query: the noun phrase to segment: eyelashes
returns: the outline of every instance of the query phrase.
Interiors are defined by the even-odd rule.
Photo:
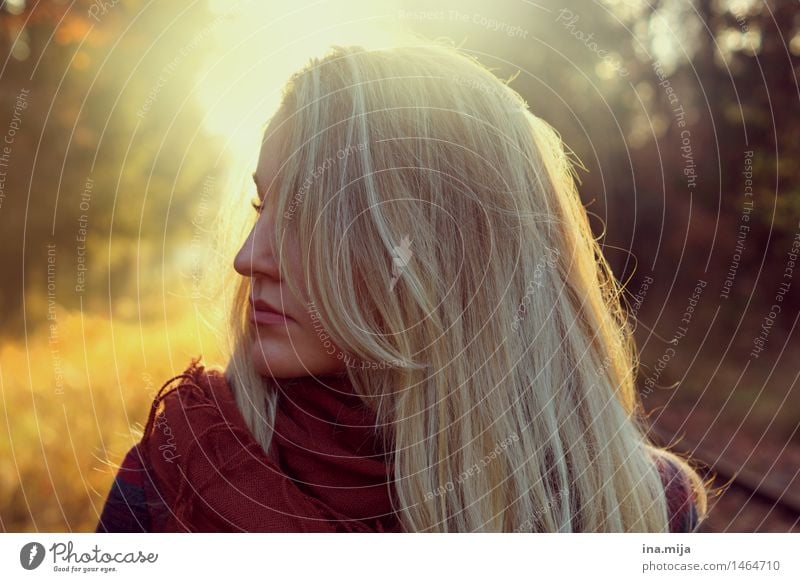
[[[251,205],[255,211],[259,214],[263,211],[264,207],[264,203],[257,197],[254,197],[251,202]]]

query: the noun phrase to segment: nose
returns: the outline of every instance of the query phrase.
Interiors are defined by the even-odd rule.
[[[238,273],[246,277],[268,277],[280,281],[280,273],[273,249],[273,234],[268,220],[262,215],[253,227],[234,259],[233,266]]]

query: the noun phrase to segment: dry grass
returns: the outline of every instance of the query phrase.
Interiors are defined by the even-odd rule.
[[[0,479],[0,528],[6,531],[93,531],[118,463],[137,439],[136,430],[144,424],[154,395],[165,381],[183,371],[192,357],[202,354],[205,363],[220,363],[222,339],[216,336],[195,312],[191,302],[176,303],[165,309],[170,321],[152,322],[123,321],[57,310],[57,340],[51,341],[50,329],[43,328],[28,336],[27,341],[3,345],[0,352],[0,457],[4,460]]]

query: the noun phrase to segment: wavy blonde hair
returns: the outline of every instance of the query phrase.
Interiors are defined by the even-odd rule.
[[[276,249],[287,234],[303,242],[305,284],[320,320],[336,345],[354,359],[375,365],[347,367],[354,388],[375,411],[394,466],[396,511],[405,531],[668,532],[666,496],[654,460],[667,456],[691,477],[701,517],[707,509],[704,483],[686,460],[647,441],[634,383],[637,357],[619,288],[591,231],[574,182],[572,167],[557,133],[530,112],[520,96],[475,59],[446,46],[409,46],[375,50],[341,46],[296,73],[285,87],[281,108],[291,129],[280,153],[281,166],[270,196],[276,196]],[[249,280],[243,278],[235,292],[231,322],[235,338],[226,372],[246,422],[265,450],[269,452],[276,401],[275,384],[255,372],[249,356],[252,339],[246,320]],[[392,263],[405,244],[412,257]],[[298,291],[281,260],[284,278]]]

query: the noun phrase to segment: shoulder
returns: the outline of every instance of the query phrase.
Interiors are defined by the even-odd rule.
[[[200,358],[193,358],[184,372],[166,381],[154,397],[140,443],[146,460],[152,465],[157,461],[172,464],[182,455],[189,456],[192,449],[201,444],[210,433],[222,430],[233,430],[247,428],[238,409],[233,392],[222,370],[217,367],[210,368],[200,363]]]
[[[194,359],[183,373],[167,381],[154,398],[141,441],[142,459],[171,506],[186,493],[183,483],[190,483],[192,488],[200,491],[214,480],[219,479],[224,468],[234,466],[243,456],[256,456],[261,449],[249,429],[237,405],[232,388],[222,370],[203,366],[198,359]]]
[[[153,399],[143,436],[143,443],[149,442],[152,438],[175,437],[175,430],[189,430],[193,428],[188,421],[192,416],[195,423],[205,420],[211,422],[219,417],[221,413],[235,410],[235,398],[222,370],[217,367],[205,367],[199,357],[192,359],[184,372],[171,378],[164,383]]]
[[[198,396],[206,398],[224,398],[231,396],[229,386],[222,369],[217,366],[207,366],[202,363],[202,357],[191,358],[190,362],[182,373],[174,376],[164,382],[154,398],[153,403],[154,407],[164,400],[180,391],[188,393],[192,392]]]
[[[152,531],[151,509],[153,504],[147,493],[149,477],[142,459],[139,444],[132,447],[127,453],[119,467],[107,496],[95,531],[100,533],[121,532],[147,532]]]
[[[96,528],[96,532],[136,532],[161,531],[162,522],[170,512],[170,506],[177,495],[177,482],[182,470],[182,466],[204,429],[219,425],[224,416],[223,409],[230,416],[235,400],[220,368],[208,368],[200,363],[200,358],[194,358],[182,373],[167,380],[154,397],[141,441],[128,450],[119,467],[107,496]]]
[[[687,533],[695,531],[699,523],[699,519],[697,503],[697,494],[690,478],[683,467],[676,461],[666,456],[659,456],[656,461],[665,491],[669,520],[669,533]]]

